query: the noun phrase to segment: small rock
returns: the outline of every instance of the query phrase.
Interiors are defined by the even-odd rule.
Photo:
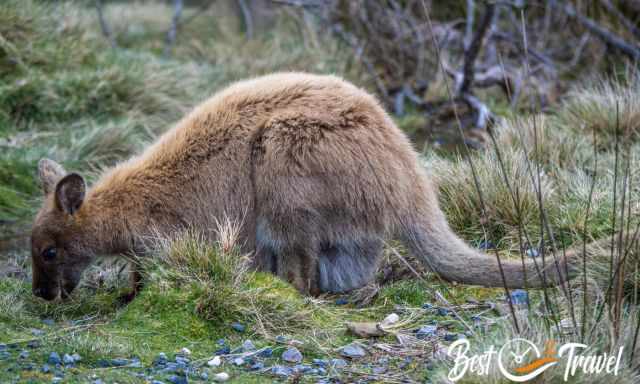
[[[150,383],[153,384],[166,384],[163,382],[158,380],[154,380]]]
[[[273,351],[272,348],[266,347],[258,352],[257,355],[258,357],[267,358],[271,357],[273,355]]]
[[[73,359],[75,363],[79,362],[83,359],[82,358],[78,353],[73,353],[71,356]]]
[[[458,334],[452,333],[447,333],[446,335],[445,333],[444,340],[446,341],[450,341],[448,342],[454,341],[458,339]]]
[[[92,384],[103,384],[105,383],[101,380],[99,379],[95,379],[97,380],[92,381]]]
[[[275,340],[276,340],[277,343],[285,344],[287,343],[287,339],[286,337],[282,335],[278,335]]]
[[[115,359],[111,359],[109,362],[111,366],[118,367],[125,366],[129,364],[129,360],[122,358],[114,358]]]
[[[398,368],[403,369],[405,368],[412,363],[413,359],[410,357],[406,357],[398,366]]]
[[[445,316],[449,315],[450,311],[446,308],[439,307],[441,308],[438,308],[437,312],[439,316]]]
[[[377,366],[372,369],[372,371],[373,373],[378,375],[383,374],[389,369],[385,366]]]
[[[63,362],[65,365],[69,365],[74,363],[75,362],[72,356],[68,354],[64,354],[63,358]]]
[[[338,298],[335,302],[336,305],[344,305],[348,304],[348,300],[345,298]]]
[[[242,357],[238,357],[233,360],[233,364],[237,366],[242,366],[245,362],[243,358]]]
[[[246,353],[247,352],[251,352],[256,350],[256,348],[252,341],[250,340],[245,340],[242,345],[242,351]]]
[[[19,357],[21,359],[27,359],[29,356],[29,352],[26,350],[24,350],[20,352]]]
[[[243,333],[245,330],[245,326],[237,322],[235,322],[231,324],[232,330],[233,328],[236,332]]]
[[[341,359],[331,359],[330,363],[332,367],[336,368],[337,369],[345,368],[347,366],[347,362],[345,360]]]
[[[363,357],[366,355],[366,351],[359,345],[355,343],[352,343],[341,348],[341,355],[346,357],[353,358],[358,358]]]
[[[533,248],[528,248],[525,252],[525,254],[529,257],[533,258],[537,258],[539,256],[539,252],[537,249]]]
[[[313,359],[313,364],[319,367],[326,367],[327,365],[327,361],[322,359]]]
[[[191,355],[191,351],[188,348],[184,347],[180,350],[180,354],[181,353],[185,356],[189,356]]]
[[[254,371],[261,370],[264,368],[264,363],[258,361],[254,363],[250,366],[250,369]]]
[[[394,324],[400,320],[400,316],[395,313],[391,313],[381,322],[381,326],[389,326],[393,324]]]
[[[210,367],[219,367],[222,363],[222,359],[219,357],[221,356],[214,356],[213,359],[209,360],[206,364]]]
[[[61,363],[61,359],[58,353],[56,352],[51,352],[48,358],[48,363],[52,365],[56,365]]]
[[[224,346],[226,344],[226,340],[224,339],[218,339],[216,343],[221,346]]]
[[[186,377],[182,376],[172,375],[167,379],[170,383],[175,384],[188,384]]]
[[[424,303],[422,306],[423,309],[429,309],[433,308],[433,305],[429,303]]]
[[[228,373],[224,372],[221,372],[214,375],[213,380],[217,382],[224,382],[228,381],[230,377]]]
[[[43,323],[48,326],[52,326],[55,325],[55,321],[53,319],[47,318],[48,319],[43,319],[42,322]]]
[[[379,328],[377,323],[371,322],[347,322],[346,326],[349,331],[355,335],[362,338],[367,338],[383,336],[386,333],[380,328]]]
[[[207,372],[201,372],[200,374],[200,378],[205,381],[207,381],[209,377]]]
[[[481,241],[479,245],[478,246],[479,249],[483,250],[494,249],[495,247],[495,246],[492,242],[488,241]]]
[[[44,331],[40,329],[31,329],[31,332],[33,336],[42,336],[44,333]]]
[[[285,377],[285,378],[290,376],[293,374],[293,370],[289,367],[277,365],[272,367],[271,368],[271,373],[276,376]]]
[[[300,351],[295,347],[290,347],[282,353],[282,359],[287,362],[293,363],[297,363],[301,361],[302,361],[303,357]]]
[[[31,340],[27,343],[27,347],[31,348],[32,349],[38,348],[42,345],[41,344],[39,340]]]
[[[180,357],[179,355],[175,357],[175,362],[179,365],[184,366],[188,366],[190,362],[188,358],[181,356]]]
[[[510,295],[512,303],[516,305],[522,305],[527,303],[528,293],[524,290],[517,289],[510,292]]]
[[[216,355],[226,355],[230,353],[231,352],[230,347],[225,345],[226,346],[224,346],[216,351],[215,354]]]
[[[423,339],[428,337],[435,336],[437,331],[437,326],[435,325],[425,325],[417,330],[416,333],[416,337],[419,339]]]

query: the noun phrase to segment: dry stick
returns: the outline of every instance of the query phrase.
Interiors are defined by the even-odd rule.
[[[640,29],[619,10],[608,0],[600,0],[600,3],[624,25],[637,39],[640,39]]]
[[[110,44],[113,49],[117,48],[116,42],[111,30],[104,17],[102,5],[102,0],[95,0],[95,5],[98,16],[99,23],[103,34]]]
[[[468,48],[465,46],[463,73],[463,79],[457,92],[461,95],[468,93],[471,88],[474,76],[474,65],[483,43],[485,35],[491,24],[495,14],[495,4],[491,3],[487,3],[484,15],[477,30],[469,44]]]
[[[177,28],[182,11],[183,7],[183,0],[174,0],[174,12],[169,30],[168,30],[165,41],[165,45],[163,55],[164,58],[168,58],[170,55],[173,44],[174,45],[177,33]]]
[[[581,338],[581,342],[585,343],[586,321],[587,314],[586,309],[588,304],[587,285],[587,266],[586,255],[587,233],[587,227],[592,204],[595,185],[597,178],[598,159],[597,142],[597,136],[594,128],[593,133],[594,163],[594,168],[586,210],[585,218],[583,226],[583,272],[583,308],[582,315]]]
[[[616,286],[616,296],[614,304],[614,329],[615,339],[618,339],[619,335],[619,324],[621,312],[624,275],[624,263],[621,263],[622,259],[622,249],[624,245],[622,242],[625,216],[626,192],[627,191],[629,174],[630,170],[629,153],[630,146],[627,146],[626,165],[623,180],[621,205],[620,222],[621,229],[620,229],[618,237],[618,243],[617,250],[618,254],[617,259],[618,260],[617,269],[622,270],[618,275]]]
[[[586,28],[602,39],[605,43],[614,47],[624,54],[634,60],[640,60],[640,49],[636,46],[628,42],[605,28],[602,27],[593,20],[581,14],[568,2],[566,2],[563,8],[564,12],[569,16],[575,19]]]
[[[611,231],[612,230],[610,250],[609,281],[613,278],[614,248],[615,238],[616,224],[617,196],[617,183],[619,163],[619,138],[618,129],[619,123],[618,102],[616,102],[616,115],[615,138],[615,150],[614,173],[613,198],[612,219],[611,217],[612,225]],[[611,297],[607,295],[607,300],[611,303]]]
[[[238,2],[243,18],[245,26],[245,36],[247,40],[253,39],[253,19],[251,13],[251,11],[246,2],[246,0],[238,0]]]
[[[540,175],[541,173],[537,139],[538,133],[536,115],[533,116],[534,138],[534,145],[536,153],[537,198],[538,206],[540,212],[542,248],[541,248],[543,271],[543,277],[546,272],[545,256],[544,237],[545,230],[551,242],[551,251],[558,276],[562,276],[562,272],[559,265],[556,253],[557,247],[555,241],[554,234],[549,224],[544,208],[541,188],[542,190]],[[570,286],[567,278],[564,282],[560,282],[560,286],[566,298],[571,297]],[[570,309],[572,313],[572,319],[575,319],[574,308],[570,299]],[[577,324],[574,323],[574,327],[577,328]],[[565,258],[564,262],[566,265],[567,261]],[[535,181],[534,183],[534,189],[536,186]]]
[[[461,138],[464,139],[464,135],[460,118],[447,78],[445,69],[443,64],[439,47],[436,40],[429,12],[427,8],[424,0],[421,0],[422,5],[429,29],[439,65],[443,75],[445,86],[449,99],[453,104],[453,109],[457,127]],[[485,239],[487,239],[487,234],[484,222],[486,218],[486,207],[484,197],[479,182],[476,169],[471,158],[469,146],[465,140],[462,141],[465,149],[465,154],[471,169],[475,188],[480,202],[481,225]],[[494,250],[504,288],[507,297],[510,310],[516,331],[520,334],[520,329],[511,298],[509,290],[499,254],[496,248]],[[486,15],[493,15],[494,4],[488,4],[485,17],[491,19]],[[478,55],[470,55],[466,57],[474,57]],[[479,43],[476,48],[480,49]],[[484,34],[481,31],[477,34]]]
[[[529,47],[524,15],[524,11],[522,9],[520,14],[523,42],[523,47],[525,59],[525,76],[527,79],[530,73],[529,62]],[[544,270],[541,276],[543,285],[543,294],[545,305],[550,313],[557,327],[559,326],[558,320],[553,307],[553,303],[550,301],[551,297],[547,292],[546,274]],[[524,157],[528,173],[531,175],[534,188],[536,188],[535,180],[532,174],[530,161],[528,156]],[[534,118],[533,122],[534,122],[535,137],[537,141],[537,131],[536,121]],[[537,262],[534,257],[534,264],[540,277],[540,271],[538,267]],[[543,270],[545,267],[543,258],[543,260]],[[544,257],[544,247],[542,250]],[[536,143],[536,149],[537,147],[537,142]],[[522,140],[523,144],[524,140]]]

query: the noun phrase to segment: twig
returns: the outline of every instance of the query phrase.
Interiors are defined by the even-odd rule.
[[[245,36],[247,40],[253,39],[253,20],[252,16],[251,11],[246,2],[246,0],[237,0],[243,17],[245,29]]]
[[[630,20],[617,8],[608,0],[600,0],[600,3],[624,25],[636,38],[640,39],[640,29]]]
[[[495,3],[487,3],[483,17],[469,45],[465,50],[464,57],[463,78],[462,82],[457,90],[458,95],[463,95],[469,92],[471,88],[474,76],[474,70],[475,62],[478,56],[484,40],[486,33],[489,29],[495,14]]]
[[[101,30],[104,36],[110,44],[113,49],[117,48],[117,44],[111,30],[104,17],[102,4],[102,0],[95,0],[95,4],[98,16],[99,24],[100,24]]]
[[[174,12],[169,30],[168,30],[165,41],[165,45],[163,54],[164,58],[168,58],[171,54],[171,50],[175,42],[179,20],[183,9],[183,0],[174,0]]]
[[[569,16],[577,20],[579,23],[599,37],[607,44],[617,49],[634,60],[640,60],[640,49],[636,46],[626,41],[622,38],[605,28],[600,26],[593,20],[581,14],[568,2],[566,2],[563,8],[564,12]]]

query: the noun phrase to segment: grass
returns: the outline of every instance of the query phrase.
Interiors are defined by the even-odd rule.
[[[183,346],[193,351],[192,360],[203,363],[219,348],[219,337],[234,347],[251,338],[258,347],[271,346],[276,351],[269,364],[281,363],[278,358],[287,345],[275,341],[280,334],[299,342],[306,359],[338,357],[338,348],[357,340],[367,347],[371,355],[337,375],[347,382],[369,375],[379,358],[389,357],[392,369],[377,381],[394,381],[403,375],[413,380],[439,382],[451,363],[432,354],[443,349],[443,338],[415,340],[413,329],[436,322],[440,336],[470,332],[465,324],[475,324],[472,315],[481,317],[472,337],[474,348],[482,350],[491,344],[499,345],[516,336],[501,290],[448,284],[427,273],[419,280],[389,251],[375,283],[352,295],[311,298],[301,296],[291,287],[274,276],[247,271],[245,258],[237,252],[233,223],[222,223],[219,244],[207,244],[194,232],[155,244],[154,258],[144,260],[146,288],[131,304],[122,307],[116,299],[127,287],[118,262],[105,261],[93,267],[72,299],[63,303],[45,303],[32,297],[29,282],[18,277],[0,277],[0,308],[12,308],[0,313],[0,343],[15,345],[8,360],[0,360],[0,381],[50,382],[53,374],[15,368],[28,363],[16,357],[23,348],[31,351],[31,361],[43,363],[50,351],[82,354],[82,362],[65,373],[65,382],[89,382],[96,376],[107,382],[141,382],[133,373],[149,374],[143,369],[102,368],[100,360],[137,357],[148,367],[161,351],[173,357]],[[265,33],[247,41],[234,17],[217,17],[232,12],[220,1],[181,27],[170,57],[163,58],[163,38],[172,9],[161,3],[110,4],[104,8],[119,47],[112,51],[97,26],[94,10],[81,3],[44,4],[39,2],[10,0],[0,6],[0,224],[0,263],[7,259],[28,270],[27,226],[40,201],[40,189],[35,180],[36,162],[45,155],[92,178],[103,169],[138,152],[198,102],[233,80],[279,70],[297,70],[338,73],[360,84],[367,84],[366,76],[339,43],[285,13],[274,15]],[[490,240],[504,257],[517,256],[524,228],[533,247],[551,239],[541,220],[538,189],[544,203],[544,212],[556,239],[580,248],[583,240],[607,239],[623,227],[636,228],[638,192],[633,180],[638,180],[638,77],[631,72],[616,79],[600,79],[576,88],[549,114],[505,118],[495,129],[496,144],[471,154],[488,209],[486,222],[479,212],[480,203],[468,163],[460,157],[430,153],[425,147],[425,164],[439,187],[441,204],[454,230],[473,244]],[[631,248],[624,264],[622,297],[617,305],[608,300],[610,248],[606,241],[598,247],[589,247],[586,288],[580,275],[571,286],[571,302],[558,290],[550,290],[555,313],[549,313],[542,292],[530,292],[532,308],[518,314],[524,337],[540,342],[549,338],[577,339],[579,331],[564,337],[555,327],[557,321],[571,318],[570,306],[589,331],[585,339],[595,351],[612,351],[622,344],[630,353],[638,320],[638,253]],[[345,331],[347,321],[379,321],[394,311],[402,318],[392,333],[376,341],[361,340]],[[274,377],[227,365],[221,368],[230,373],[234,382],[272,382]],[[433,290],[442,293],[464,320],[439,314]],[[398,122],[413,134],[426,124],[426,118],[412,113]],[[625,189],[625,222],[612,227],[614,185],[618,212]],[[637,378],[637,370],[625,368],[624,375],[607,381],[629,382]],[[516,210],[502,171],[503,165],[517,202]],[[237,334],[229,325],[240,321],[248,330]],[[383,354],[374,342],[400,352]],[[540,379],[555,383],[559,370]],[[42,346],[31,350],[26,343],[36,339]],[[469,376],[467,382],[486,382],[484,378]],[[191,18],[196,12],[187,7],[184,17]],[[587,296],[587,317],[580,317]],[[497,310],[486,310],[485,303],[495,303]],[[404,353],[419,356],[406,363]],[[54,319],[54,325],[45,325],[42,319]],[[620,150],[615,152],[616,128]],[[201,367],[211,375],[218,370]],[[617,322],[614,307],[622,314]],[[337,299],[350,301],[338,306]]]

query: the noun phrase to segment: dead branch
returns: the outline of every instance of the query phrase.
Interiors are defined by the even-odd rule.
[[[492,23],[495,13],[495,4],[491,3],[487,3],[484,14],[480,23],[467,49],[465,46],[464,58],[463,75],[462,82],[457,90],[459,95],[463,95],[469,92],[471,88],[474,76],[474,70],[475,62],[478,56],[484,40],[485,35]]]
[[[238,4],[240,8],[242,15],[244,23],[245,29],[245,36],[247,40],[253,39],[253,21],[251,11],[246,2],[246,0],[238,0]]]
[[[171,24],[166,36],[165,45],[163,55],[166,59],[170,56],[172,47],[174,45],[177,33],[177,29],[180,18],[183,8],[183,0],[174,0],[174,13],[172,19]]]
[[[615,48],[635,61],[640,60],[640,49],[636,46],[626,41],[607,29],[599,25],[593,20],[581,14],[569,3],[565,3],[563,9],[566,14],[576,20],[584,27],[593,33],[601,39],[607,44]]]
[[[638,39],[640,39],[640,29],[620,11],[617,7],[612,4],[610,0],[600,0],[600,3],[606,8],[608,12],[615,16],[620,22],[623,25]]]
[[[102,4],[102,0],[95,0],[95,4],[98,16],[98,18],[102,33],[109,43],[113,49],[117,48],[117,44],[111,30],[104,17]]]

